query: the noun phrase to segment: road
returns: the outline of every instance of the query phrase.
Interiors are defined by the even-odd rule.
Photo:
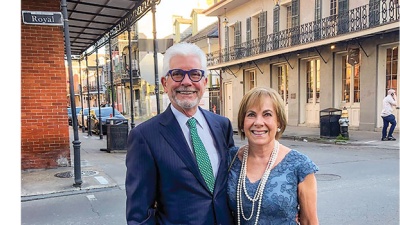
[[[391,149],[378,149],[374,147],[323,144],[319,143],[281,140],[281,143],[306,154],[320,167],[317,174],[318,188],[318,214],[321,225],[359,225],[374,224],[399,225],[399,151]],[[115,171],[110,164],[109,176],[117,177],[119,187],[75,195],[57,197],[25,202],[21,202],[21,225],[78,225],[82,224],[89,225],[120,225],[125,224],[125,194],[123,178],[125,171],[121,170]],[[113,165],[123,169],[123,165]],[[122,159],[116,162],[123,162]]]

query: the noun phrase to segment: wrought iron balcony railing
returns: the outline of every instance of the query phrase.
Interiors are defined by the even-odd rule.
[[[97,85],[89,85],[89,93],[90,92],[97,92],[98,90]],[[85,93],[88,91],[88,90],[87,86],[83,86],[82,88],[82,92]],[[103,93],[105,92],[105,88],[104,86],[100,86],[100,87],[99,91]]]
[[[307,23],[262,37],[241,43],[241,44],[232,46],[207,54],[208,66],[213,66],[224,63],[280,49],[313,42],[334,37],[348,33],[369,29],[391,23],[398,22],[400,16],[398,0],[383,0],[376,3],[361,6],[340,14],[327,17],[320,20]]]

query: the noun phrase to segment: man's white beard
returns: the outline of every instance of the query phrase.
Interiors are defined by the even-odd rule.
[[[196,99],[192,101],[184,100],[180,100],[176,99],[176,103],[181,107],[185,109],[189,109],[194,107],[198,105],[200,101],[199,97],[198,99],[197,97]]]

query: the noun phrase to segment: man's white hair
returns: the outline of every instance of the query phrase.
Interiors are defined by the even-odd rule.
[[[200,69],[204,71],[207,71],[207,61],[205,53],[196,45],[192,43],[182,42],[181,43],[177,43],[172,46],[166,50],[163,60],[163,67],[162,76],[166,76],[169,70],[172,69],[177,69],[175,68],[170,68],[170,61],[172,57],[177,56],[187,56],[192,55],[196,56],[200,59],[201,67],[202,68],[197,68],[195,69]]]

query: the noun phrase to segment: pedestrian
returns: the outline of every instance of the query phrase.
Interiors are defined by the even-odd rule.
[[[163,75],[161,82],[170,100],[170,104],[164,112],[142,123],[130,131],[127,142],[126,171],[126,216],[127,224],[189,224],[200,225],[221,224],[226,225],[233,224],[233,219],[228,205],[226,187],[228,165],[227,161],[228,149],[234,146],[232,125],[228,118],[213,113],[198,106],[207,86],[207,78],[205,74],[207,66],[205,53],[198,46],[188,43],[178,43],[167,49],[163,61]]]
[[[272,88],[256,87],[248,92],[241,101],[238,116],[238,124],[239,134],[243,140],[247,138],[247,144],[239,148],[235,147],[230,149],[230,162],[228,180],[229,205],[236,218],[236,224],[299,224],[313,225],[318,224],[317,209],[317,184],[315,174],[319,169],[309,157],[294,149],[289,148],[278,142],[286,128],[287,122],[283,100],[279,94]]]
[[[387,95],[383,100],[383,108],[381,114],[383,121],[382,135],[381,140],[383,141],[387,141],[387,140],[391,141],[395,141],[397,139],[393,137],[393,133],[396,126],[396,119],[393,113],[393,107],[399,108],[395,106],[397,106],[396,93],[394,89],[390,89],[387,91]],[[387,130],[389,126],[389,122],[390,124],[389,134],[388,132],[387,134]]]

